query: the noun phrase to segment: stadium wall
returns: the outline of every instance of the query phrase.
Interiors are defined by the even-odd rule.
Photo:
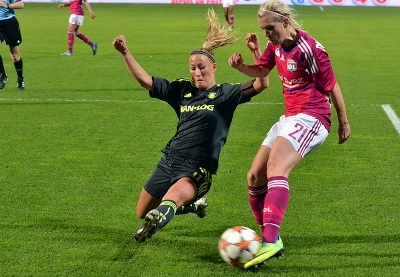
[[[325,6],[389,6],[400,7],[400,0],[281,0],[289,5],[299,5],[308,6],[312,5]],[[120,3],[155,4],[222,4],[222,0],[90,0],[90,3]],[[235,0],[236,5],[259,5],[265,2],[267,0]],[[25,2],[48,3],[62,3],[68,1],[56,0],[22,0]]]

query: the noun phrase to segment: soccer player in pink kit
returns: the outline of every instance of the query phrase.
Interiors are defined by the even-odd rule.
[[[235,0],[222,0],[222,4],[225,18],[231,29],[234,27],[234,10]]]
[[[295,19],[294,10],[278,0],[271,0],[259,6],[258,15],[258,22],[269,41],[263,53],[259,50],[259,40],[256,34],[248,34],[245,40],[257,64],[244,64],[241,54],[236,53],[229,58],[229,65],[250,76],[256,77],[267,76],[275,66],[282,82],[285,111],[278,121],[271,128],[256,155],[247,176],[250,205],[254,216],[262,231],[262,246],[254,259],[245,264],[245,268],[257,268],[270,258],[282,256],[284,249],[282,240],[278,234],[289,199],[289,185],[288,178],[291,171],[301,162],[302,158],[322,144],[327,137],[331,126],[331,100],[334,105],[338,118],[338,124],[339,144],[344,143],[349,137],[351,132],[347,117],[343,96],[331,66],[328,55],[323,46],[306,32],[300,29],[300,25]]]
[[[58,8],[69,6],[71,14],[69,19],[68,32],[68,51],[60,55],[63,56],[72,56],[73,54],[74,37],[75,35],[84,42],[89,45],[92,49],[93,55],[97,54],[97,46],[98,46],[96,42],[92,42],[89,38],[80,32],[80,28],[83,24],[84,18],[84,12],[82,6],[83,2],[84,3],[89,12],[92,19],[96,17],[91,8],[90,3],[86,0],[70,0],[69,3],[63,4],[58,4]]]

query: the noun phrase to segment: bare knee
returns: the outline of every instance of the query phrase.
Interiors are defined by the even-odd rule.
[[[266,171],[260,169],[256,170],[251,168],[248,172],[247,175],[247,181],[249,186],[259,186],[264,185],[267,181]]]

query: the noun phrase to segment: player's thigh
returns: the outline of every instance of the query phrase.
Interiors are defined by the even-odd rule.
[[[312,116],[304,114],[299,114],[297,115],[284,118],[271,148],[270,156],[267,167],[267,173],[269,177],[274,176],[283,176],[287,177],[291,171],[301,160],[304,156],[310,153],[321,145],[325,140],[328,134],[326,129],[319,120]]]
[[[303,157],[310,153],[319,147],[326,139],[328,135],[328,132],[324,125],[316,118],[312,116],[304,114],[299,114],[295,116],[287,117],[284,125],[279,131],[278,135],[287,139],[291,144],[294,149]]]
[[[287,178],[294,167],[298,165],[301,161],[302,157],[293,147],[290,141],[283,137],[278,136],[275,141],[271,149],[267,166],[267,174],[269,177],[278,176],[283,176]]]
[[[187,177],[183,177],[173,184],[164,197],[163,200],[171,200],[175,202],[178,207],[180,207],[183,205],[193,202],[194,199],[196,199],[197,189],[196,185],[192,179]]]
[[[152,173],[144,185],[144,189],[153,197],[157,199],[161,200],[167,192],[173,183],[171,176],[171,166],[168,162],[165,156],[160,159],[160,160]]]
[[[172,185],[171,176],[171,168],[165,156],[160,159],[153,172],[146,182],[143,189],[141,193],[138,201],[136,210],[139,217],[145,215],[149,211],[154,208],[158,206],[164,196]]]
[[[185,204],[189,204],[204,196],[210,189],[212,184],[212,175],[206,168],[200,167],[194,164],[186,163],[177,163],[173,165],[172,176],[173,185],[170,189],[178,189],[182,191],[174,190],[183,196],[182,200],[178,200]],[[174,185],[179,182],[178,186]],[[167,195],[163,198],[166,199]],[[193,188],[194,190],[194,196],[193,193]]]

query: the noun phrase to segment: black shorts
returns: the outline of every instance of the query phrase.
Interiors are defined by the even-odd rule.
[[[152,174],[147,181],[144,187],[149,194],[155,198],[161,200],[173,184],[183,177],[187,177],[193,180],[197,188],[197,195],[193,202],[202,197],[208,192],[211,187],[212,179],[212,174],[206,169],[197,165],[196,163],[191,163],[190,159],[171,157],[164,155],[160,160]]]
[[[22,38],[20,30],[19,23],[16,17],[12,17],[12,18],[4,20],[0,20],[0,40],[1,44],[4,40],[11,48],[20,45],[22,42]]]

